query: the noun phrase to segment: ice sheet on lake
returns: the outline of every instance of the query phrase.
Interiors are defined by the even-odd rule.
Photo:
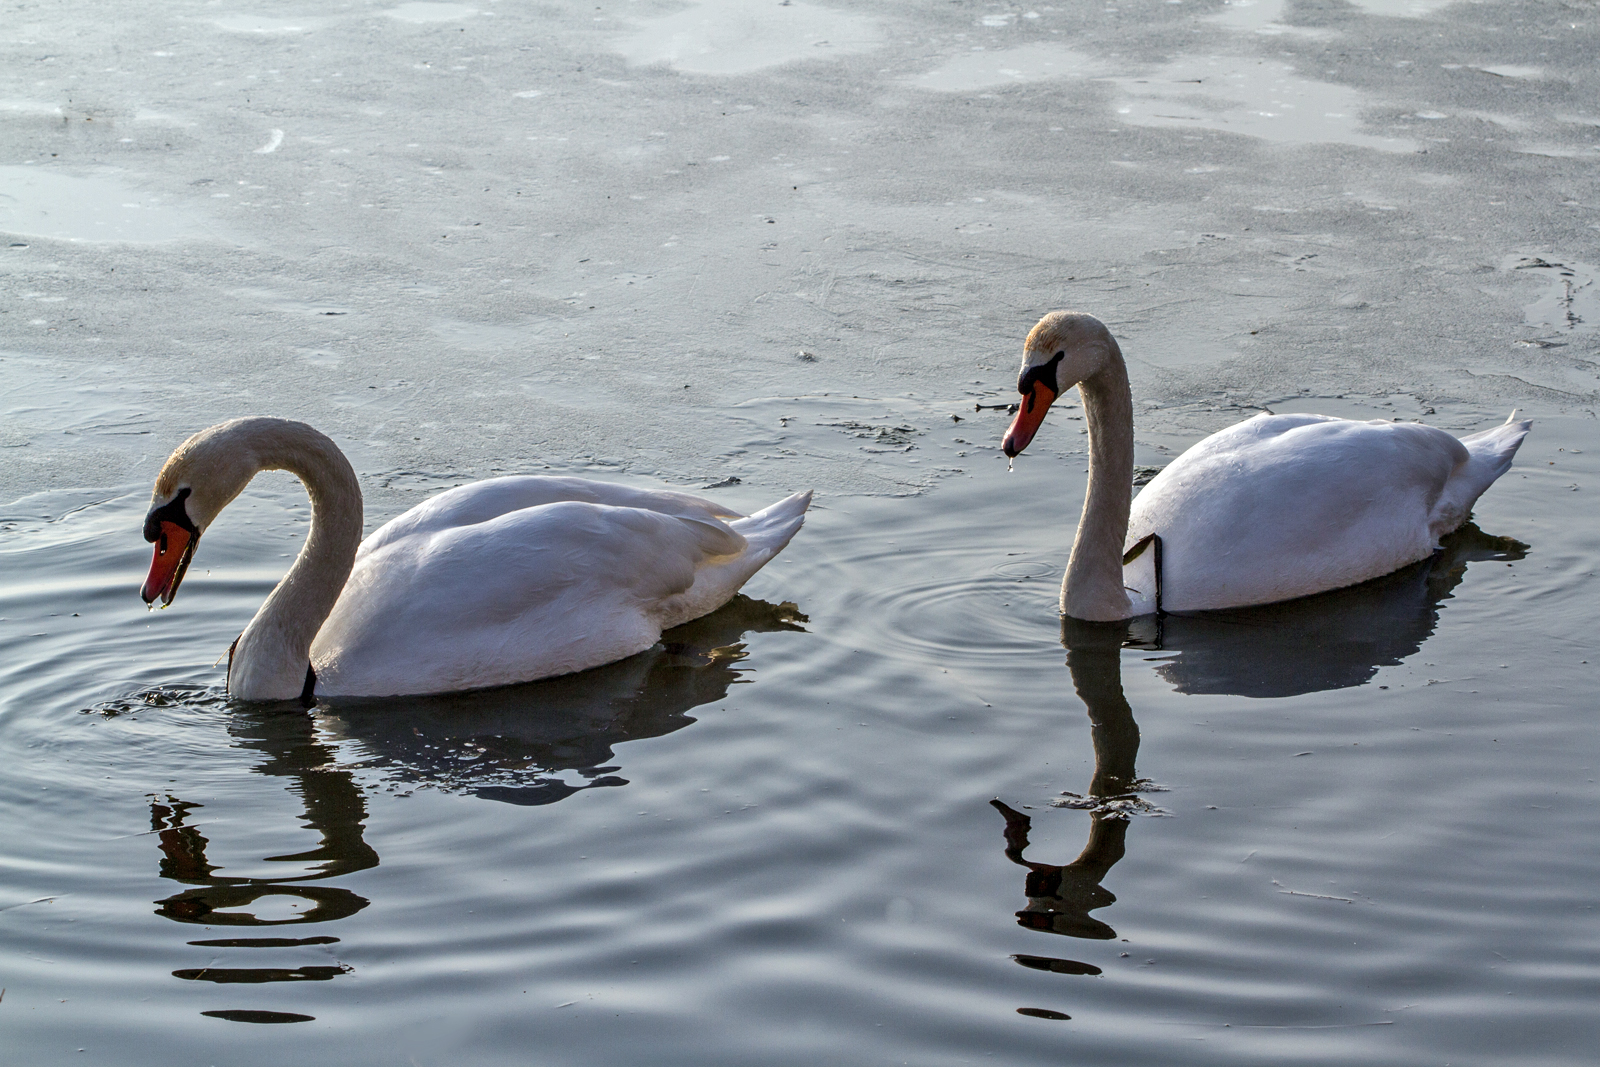
[[[209,237],[210,233],[200,221],[161,202],[161,198],[131,188],[108,177],[72,177],[41,168],[0,165],[0,232],[30,237],[81,242],[150,243]]]
[[[787,63],[871,51],[883,42],[876,20],[799,2],[781,4],[764,0],[703,0],[684,11],[639,23],[638,31],[616,42],[613,48],[633,64],[664,63],[684,73],[723,75],[742,74]]]
[[[226,32],[275,35],[304,33],[318,28],[324,20],[315,18],[278,18],[247,14],[233,14],[211,20],[214,25]]]
[[[1284,26],[1279,20],[1283,17],[1286,0],[1224,0],[1223,10],[1206,21],[1232,29],[1271,35],[1296,31],[1292,27]]]
[[[1350,0],[1353,4],[1367,14],[1381,16],[1411,18],[1424,18],[1457,2],[1457,0]]]
[[[1062,78],[1084,78],[1104,76],[1114,72],[1107,62],[1060,46],[1041,42],[1006,50],[973,52],[957,55],[934,69],[910,80],[918,88],[943,92],[967,92],[1034,81]]]
[[[1537,256],[1510,255],[1501,262],[1501,270],[1522,272],[1545,281],[1547,287],[1538,299],[1524,306],[1525,322],[1530,326],[1543,330],[1590,334],[1600,328],[1600,286],[1595,285],[1600,268],[1574,260],[1561,261]]]
[[[1350,87],[1306,78],[1288,63],[1241,56],[1183,57],[1148,74],[1116,76],[1110,62],[1045,42],[1012,49],[961,54],[910,81],[919,88],[943,92],[966,92],[1062,78],[1080,78],[1110,81],[1122,92],[1114,110],[1121,121],[1142,126],[1202,128],[1257,137],[1276,144],[1341,143],[1391,152],[1415,152],[1417,142],[1404,138],[1374,136],[1360,132],[1362,110],[1370,105],[1359,91]]]
[[[1418,146],[1410,139],[1360,133],[1362,109],[1370,106],[1359,91],[1347,86],[1307,79],[1286,63],[1245,57],[1213,56],[1181,58],[1146,77],[1126,77],[1113,79],[1127,96],[1116,106],[1117,118],[1134,125],[1208,129],[1257,137],[1278,144],[1339,143],[1391,152],[1414,152]]]
[[[419,24],[456,21],[478,15],[478,10],[466,5],[450,3],[424,2],[408,2],[383,12],[388,16],[400,21]]]

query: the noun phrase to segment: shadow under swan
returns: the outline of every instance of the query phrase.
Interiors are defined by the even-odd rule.
[[[1147,616],[1130,621],[1129,646],[1179,654],[1156,667],[1157,673],[1180,693],[1275,698],[1363,685],[1382,667],[1396,665],[1417,652],[1437,627],[1441,602],[1452,597],[1470,562],[1522,560],[1530,547],[1511,538],[1490,536],[1470,521],[1443,539],[1441,549],[1428,559],[1360,585],[1275,604],[1215,611]]]
[[[730,686],[745,679],[737,664],[747,656],[741,639],[750,632],[803,631],[806,618],[793,603],[773,604],[739,594],[720,610],[666,632],[656,647],[622,661],[580,673],[521,685],[456,694],[349,701],[320,705],[317,714],[321,725],[354,746],[356,757],[344,765],[353,771],[376,770],[395,787],[426,785],[523,806],[551,804],[586,788],[625,785],[611,764],[617,743],[669,734],[694,722],[690,709],[726,698]]]

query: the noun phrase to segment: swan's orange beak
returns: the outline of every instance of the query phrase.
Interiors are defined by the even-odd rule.
[[[1042,423],[1048,409],[1057,396],[1056,392],[1042,380],[1036,379],[1020,404],[1017,412],[1003,440],[1002,447],[1006,457],[1014,457],[1024,450],[1031,441]]]
[[[160,596],[164,607],[171,603],[185,574],[199,538],[174,522],[163,520],[159,522],[151,568],[141,590],[141,597],[147,605]]]

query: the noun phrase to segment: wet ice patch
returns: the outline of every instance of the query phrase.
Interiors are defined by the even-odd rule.
[[[1269,36],[1287,34],[1292,34],[1304,37],[1332,37],[1332,32],[1326,29],[1290,26],[1281,22],[1288,0],[1224,0],[1223,10],[1205,21],[1229,29]]]
[[[1592,145],[1561,145],[1545,143],[1535,143],[1522,146],[1515,150],[1521,153],[1556,158],[1600,160],[1600,146]]]
[[[1285,0],[1224,0],[1224,9],[1208,21],[1239,30],[1280,32],[1285,28],[1278,24],[1285,6]]]
[[[1367,105],[1358,91],[1350,87],[1304,78],[1289,64],[1248,57],[1185,57],[1143,78],[1113,78],[1126,97],[1115,106],[1119,120],[1141,126],[1211,129],[1257,137],[1278,144],[1339,143],[1391,152],[1414,152],[1418,146],[1410,139],[1370,135],[1359,132],[1361,110]]]
[[[1354,5],[1369,15],[1410,18],[1422,18],[1451,5],[1458,0],[1350,0]]]
[[[134,115],[133,122],[139,124],[180,129],[193,128],[198,123],[178,116],[147,109],[140,109]]]
[[[733,75],[798,61],[829,58],[874,50],[882,43],[882,33],[874,19],[799,2],[780,4],[765,0],[701,0],[692,7],[668,16],[639,22],[637,32],[621,39],[613,47],[631,64],[664,63],[684,73]]]
[[[311,18],[276,18],[247,14],[236,14],[213,19],[213,25],[227,32],[271,35],[304,33],[317,28],[323,20]]]
[[[191,383],[165,383],[158,399],[146,388],[130,381],[128,363],[110,364],[68,363],[53,359],[31,358],[7,352],[0,355],[0,447],[17,451],[4,457],[10,474],[16,470],[25,452],[35,462],[55,462],[48,458],[72,453],[91,465],[97,479],[120,480],[159,429],[162,405],[192,389]],[[0,513],[0,527],[8,517]]]
[[[1501,269],[1539,278],[1545,282],[1546,288],[1539,298],[1524,307],[1525,321],[1529,326],[1546,331],[1591,334],[1600,328],[1600,286],[1595,285],[1600,268],[1576,261],[1558,261],[1537,256],[1511,255],[1501,262]]]
[[[912,79],[910,84],[923,89],[945,92],[965,92],[1028,82],[1071,77],[1086,78],[1111,73],[1102,61],[1066,48],[1046,43],[1038,43],[1000,51],[969,52],[953,57],[934,69]]]
[[[448,3],[422,2],[409,2],[383,12],[388,16],[404,22],[422,24],[455,21],[472,17],[478,14],[478,10],[467,5]]]
[[[827,470],[831,488],[852,493],[896,495],[917,494],[979,462],[999,460],[998,432],[966,421],[973,414],[970,398],[929,401],[910,396],[872,398],[817,394],[751,399],[728,408],[727,439],[736,446],[706,473],[717,479],[731,475],[752,483],[782,484],[798,464]]]
[[[970,92],[1033,81],[1073,78],[1105,80],[1117,85],[1124,95],[1115,108],[1118,119],[1135,125],[1208,129],[1257,137],[1278,144],[1341,143],[1393,152],[1414,152],[1418,146],[1412,139],[1362,134],[1360,113],[1368,104],[1355,88],[1304,78],[1289,64],[1250,57],[1184,57],[1147,75],[1113,77],[1105,61],[1052,44],[1037,43],[997,52],[984,51],[961,54],[910,80],[918,88],[943,92]]]
[[[52,119],[59,119],[63,117],[63,111],[59,106],[43,102],[13,99],[2,99],[0,103],[0,115],[8,115]]]
[[[1498,64],[1490,66],[1479,66],[1471,68],[1487,74],[1501,78],[1523,80],[1536,80],[1545,77],[1542,68],[1510,64]]]
[[[210,233],[198,220],[163,203],[164,198],[134,189],[112,179],[70,177],[43,168],[0,165],[0,232],[38,238],[83,242],[150,243],[207,237]]]

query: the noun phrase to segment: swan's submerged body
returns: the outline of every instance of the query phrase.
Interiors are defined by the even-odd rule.
[[[299,557],[236,642],[230,659],[229,692],[246,700],[440,693],[536,680],[599,666],[648,649],[665,630],[715,610],[788,543],[803,522],[811,494],[797,494],[749,517],[694,496],[563,477],[509,477],[474,483],[432,497],[361,540],[362,502],[354,472],[332,441],[304,424],[260,418],[235,420],[198,433],[172,454],[158,479],[145,535],[158,545],[143,597],[171,602],[200,534],[260,469],[287,469],[302,479],[312,497],[312,531]]]
[[[331,696],[445,692],[501,685],[570,673],[622,659],[653,646],[662,631],[716,610],[787,543],[802,521],[809,498],[797,495],[749,518],[694,496],[563,477],[510,477],[470,484],[441,494],[391,521],[362,542],[343,592],[310,648],[319,690]]]
[[[1310,414],[1261,414],[1198,442],[1159,473],[1132,502],[1126,548],[1152,533],[1162,536],[1162,609],[1186,611],[1273,603],[1357,584],[1425,559],[1438,548],[1440,538],[1465,523],[1475,499],[1508,467],[1528,424],[1509,423],[1462,440],[1432,426],[1375,421],[1357,421]],[[1124,570],[1131,594],[1154,595],[1137,559]]]
[[[1090,316],[1056,312],[1044,318],[1029,337],[1020,389],[1026,399],[1006,439],[1006,451],[1013,456],[1030,441],[1051,401],[1074,384],[1080,386],[1091,438],[1090,486],[1062,593],[1062,612],[1078,619],[1109,621],[1157,611],[1194,611],[1273,603],[1358,584],[1429,557],[1443,536],[1464,524],[1477,498],[1508,468],[1531,423],[1512,421],[1463,439],[1427,425],[1343,419],[1311,414],[1263,414],[1217,432],[1185,451],[1130,501],[1133,445],[1131,397],[1120,350],[1103,325]],[[1144,548],[1151,534],[1159,538],[1159,553]]]

